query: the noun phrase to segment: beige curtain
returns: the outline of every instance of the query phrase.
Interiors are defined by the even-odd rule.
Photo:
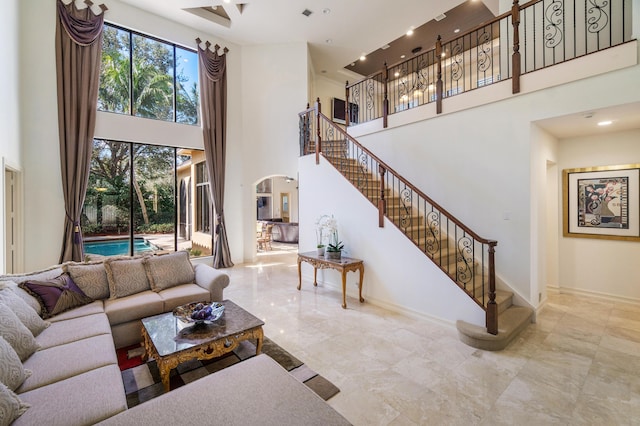
[[[64,226],[63,241],[60,262],[72,260],[81,261],[83,257],[83,249],[80,219],[88,182],[95,124],[100,72],[104,13],[97,15],[91,10],[91,2],[86,0],[87,8],[78,9],[73,1],[67,6],[61,0],[57,1],[56,50],[59,138],[62,181],[66,216]],[[107,10],[106,6],[100,5],[102,12]]]
[[[206,49],[200,48],[201,40],[196,38],[198,46],[200,90],[201,98],[202,121],[206,162],[209,175],[211,194],[216,213],[217,224],[215,228],[213,268],[224,268],[233,266],[231,259],[225,225],[224,212],[225,167],[226,145],[226,56],[228,49],[224,48],[224,55],[219,55],[220,46],[215,45],[213,51],[209,49],[210,43],[206,43]]]

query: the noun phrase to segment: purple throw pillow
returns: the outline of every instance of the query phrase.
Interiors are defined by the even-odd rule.
[[[45,281],[27,281],[18,285],[41,302],[43,318],[48,318],[69,310],[92,302],[93,300],[84,294],[84,292],[79,288],[68,274],[63,274],[53,279]]]

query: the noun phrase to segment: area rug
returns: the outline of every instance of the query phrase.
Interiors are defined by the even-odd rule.
[[[121,371],[129,408],[151,399],[164,393],[158,368],[155,361],[143,362],[141,358],[143,349],[138,346],[118,349],[118,360]],[[170,372],[170,389],[173,390],[188,383],[247,359],[255,355],[255,345],[249,341],[244,341],[232,352],[221,357],[205,361],[192,360],[181,364]],[[263,342],[262,353],[271,357],[297,379],[306,385],[323,399],[327,400],[339,392],[338,388],[325,378],[315,372],[295,357],[274,342],[265,337]]]

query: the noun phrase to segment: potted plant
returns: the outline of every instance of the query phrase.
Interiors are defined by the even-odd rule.
[[[324,232],[323,233],[327,221],[331,218],[327,215],[322,215],[316,220],[315,225],[316,225],[317,253],[318,256],[325,256]]]
[[[329,243],[326,248],[325,253],[325,258],[334,260],[341,259],[341,252],[344,246],[342,242],[339,238],[337,222],[332,216],[326,223],[325,227],[329,232]]]

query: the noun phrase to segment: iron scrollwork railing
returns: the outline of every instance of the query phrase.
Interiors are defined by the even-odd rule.
[[[495,300],[495,270],[494,253],[497,242],[480,237],[361,145],[352,137],[321,113],[318,100],[315,108],[308,109],[299,114],[301,123],[316,123],[316,132],[302,124],[301,146],[313,147],[317,155],[321,155],[351,182],[378,209],[379,225],[384,226],[384,216],[405,235],[453,281],[486,311],[488,333],[497,334],[497,306]],[[314,153],[308,149],[305,154]]]
[[[442,99],[512,78],[513,94],[520,91],[520,75],[534,71],[622,44],[632,39],[632,0],[532,0],[521,5],[519,1],[514,0],[512,10],[447,42],[435,41],[435,48],[393,65],[385,66],[383,70],[352,84],[347,83],[346,92],[351,119],[347,125],[354,125],[382,118],[383,127],[387,127],[387,116],[433,102],[437,103],[437,113],[442,112]]]

